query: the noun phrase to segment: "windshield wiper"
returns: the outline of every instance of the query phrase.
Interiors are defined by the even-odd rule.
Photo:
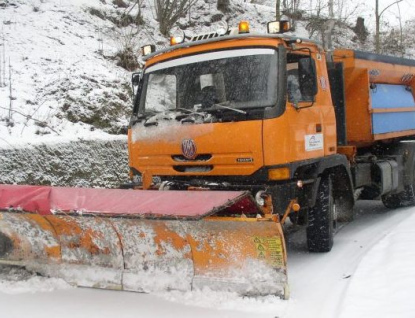
[[[197,115],[203,117],[207,116],[206,115],[206,112],[200,112],[193,110],[185,108],[177,108],[173,110],[186,112],[186,114],[184,114],[176,116],[176,119],[180,120],[180,119],[193,115]]]
[[[146,116],[146,120],[144,122],[144,126],[157,126],[159,121],[161,120],[165,121],[165,120],[169,121],[175,119],[168,111],[160,112],[158,112],[154,111],[154,112],[149,115],[151,116]]]
[[[131,117],[130,124],[132,126],[141,121],[146,119],[148,116],[153,115],[155,114],[153,113],[139,113],[137,114],[136,114]]]
[[[234,108],[227,106],[223,105],[226,104],[230,105],[230,102],[221,102],[223,103],[219,103],[212,105],[215,107],[221,108],[224,109],[231,110],[238,113],[245,114],[246,116],[247,112],[240,109]]]
[[[176,111],[175,110],[179,111],[183,111],[189,113],[189,114],[194,112],[195,111],[185,108],[177,107],[179,108],[172,109],[172,111]]]

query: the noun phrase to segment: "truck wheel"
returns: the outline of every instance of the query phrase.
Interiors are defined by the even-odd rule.
[[[315,206],[309,209],[307,233],[307,238],[308,250],[311,252],[326,252],[330,251],[333,245],[333,240],[334,234],[337,224],[337,219],[333,195],[332,192],[332,184],[329,176],[326,176],[321,179],[317,195]]]
[[[413,205],[415,204],[415,200],[414,185],[409,185],[411,186],[406,186],[404,191],[396,194],[391,194],[382,196],[382,201],[385,207],[392,209]]]

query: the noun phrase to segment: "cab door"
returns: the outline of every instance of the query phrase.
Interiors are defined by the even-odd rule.
[[[287,111],[291,118],[289,120],[289,129],[291,138],[291,157],[293,161],[305,160],[312,158],[324,156],[324,138],[322,109],[317,101],[318,97],[317,76],[316,78],[317,70],[315,60],[311,55],[302,53],[303,54],[287,54]]]

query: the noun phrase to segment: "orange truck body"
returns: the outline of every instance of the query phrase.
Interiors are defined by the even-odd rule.
[[[398,138],[415,134],[415,129],[410,129],[398,130],[391,132],[378,134],[373,132],[372,117],[373,114],[386,114],[385,120],[390,120],[387,115],[389,113],[413,113],[415,110],[414,106],[402,104],[400,108],[390,108],[386,107],[375,109],[372,105],[370,94],[370,84],[378,84],[401,85],[414,89],[415,81],[412,80],[415,73],[415,65],[410,61],[405,63],[405,59],[392,58],[374,59],[376,55],[367,55],[366,59],[356,56],[354,50],[339,50],[334,51],[334,60],[344,64],[345,73],[346,101],[346,115],[348,144],[359,146],[372,144],[379,140]]]
[[[356,198],[373,199],[382,198],[386,206],[397,207],[411,203],[415,200],[409,191],[413,182],[414,152],[412,144],[400,143],[405,139],[411,139],[415,134],[415,104],[412,90],[414,85],[415,61],[338,48],[329,54],[316,42],[279,35],[245,35],[220,37],[173,46],[146,57],[146,63],[135,101],[135,106],[128,134],[130,174],[133,187],[172,189],[249,190],[259,199],[264,192],[272,197],[273,213],[282,216],[295,201],[299,204],[299,211],[290,210],[291,222],[307,225],[309,249],[313,251],[326,251],[331,249],[333,235],[337,220],[352,220],[352,207]],[[145,88],[154,69],[181,67],[193,59],[191,63],[198,64],[197,57],[215,53],[224,54],[223,61],[232,52],[264,48],[278,51],[278,105],[269,107],[260,116],[249,118],[250,108],[246,110],[244,119],[229,109],[221,111],[233,114],[235,118],[226,120],[181,120],[187,114],[146,125],[153,120],[154,114],[146,114],[146,98],[152,98]],[[302,97],[296,100],[291,94],[293,68],[297,73]],[[191,140],[194,157],[186,158],[182,145]],[[331,210],[333,205],[337,206],[338,216],[323,216],[321,211]],[[180,81],[176,85],[178,92],[170,99],[180,104]],[[236,75],[231,80],[234,85],[245,80]],[[196,104],[188,109],[190,117],[193,110],[203,112]],[[308,74],[301,62],[310,59]],[[312,244],[328,241],[321,249]],[[221,106],[215,104],[211,111],[218,111]],[[321,227],[327,227],[327,233],[320,232]],[[280,110],[272,112],[275,107]]]

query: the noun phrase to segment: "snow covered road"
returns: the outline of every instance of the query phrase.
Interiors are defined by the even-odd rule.
[[[415,291],[415,208],[405,208],[390,212],[379,202],[360,202],[356,208],[357,216],[354,222],[342,226],[335,238],[335,245],[332,251],[326,254],[309,254],[306,249],[305,236],[303,230],[288,234],[289,276],[291,291],[291,300],[283,301],[275,297],[266,297],[258,299],[243,298],[227,293],[215,293],[210,291],[186,293],[173,292],[156,295],[150,295],[134,293],[72,288],[59,281],[34,277],[24,281],[14,282],[4,281],[0,276],[0,317],[51,317],[70,318],[119,317],[199,317],[233,317],[284,318],[304,317],[311,318],[338,317],[342,318],[353,317],[393,317],[406,318],[415,317],[415,304],[410,297]]]
[[[407,287],[406,296],[415,291],[415,283],[409,284],[410,278],[414,283],[415,273],[415,208],[404,208],[393,211],[384,208],[381,202],[373,202],[367,201],[358,203],[356,207],[357,217],[352,223],[343,226],[338,232],[335,238],[335,244],[332,251],[326,254],[309,254],[306,250],[305,233],[297,232],[288,238],[289,279],[291,288],[291,301],[296,303],[289,305],[289,311],[286,317],[344,317],[415,317],[415,306],[413,302],[407,312],[400,312],[399,307],[406,303],[412,303],[408,296],[398,300],[393,297],[402,287]],[[378,287],[368,283],[375,279],[379,279],[378,274],[383,272],[392,264],[396,266],[394,270],[403,273],[400,265],[409,262],[414,264],[412,268],[405,268],[403,280],[392,281],[388,279],[380,281]],[[378,299],[377,303],[371,306],[370,316],[364,316],[364,312],[368,309],[367,304],[369,298],[379,292],[378,288],[387,287],[391,294],[385,294],[388,298]],[[399,237],[403,232],[407,232],[406,227],[412,228],[412,235],[405,241],[386,246],[383,244],[392,236]],[[378,257],[383,258],[384,262],[376,263],[379,267],[367,272],[363,277],[362,272]],[[395,314],[386,315],[384,311],[391,305],[390,296],[394,299]],[[384,286],[389,282],[391,286]]]

